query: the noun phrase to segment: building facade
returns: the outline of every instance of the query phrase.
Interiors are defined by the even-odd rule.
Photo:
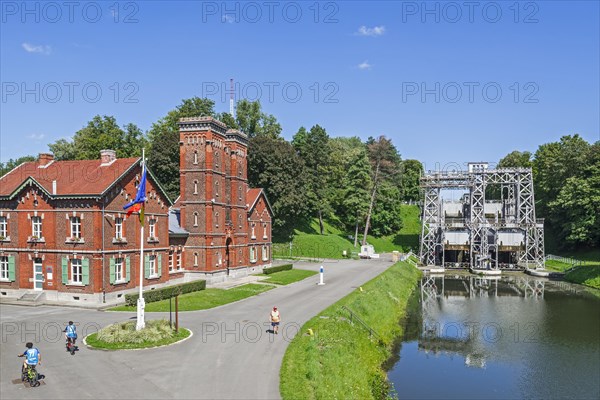
[[[98,160],[55,161],[51,154],[41,154],[37,161],[22,164],[0,178],[0,295],[10,297],[37,294],[50,301],[98,302],[117,301],[127,292],[134,291],[139,282],[141,240],[144,240],[143,285],[150,288],[197,279],[219,280],[229,275],[246,274],[270,265],[271,231],[272,212],[262,189],[248,189],[246,165],[247,139],[244,133],[226,130],[223,124],[211,118],[192,118],[181,121],[180,154],[181,195],[173,205],[148,167],[147,198],[144,217],[144,238],[140,237],[140,223],[138,214],[127,216],[122,207],[135,197],[141,174],[141,158],[117,159],[114,151],[103,150]]]

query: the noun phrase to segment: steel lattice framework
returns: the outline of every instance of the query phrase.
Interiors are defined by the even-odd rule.
[[[522,246],[517,250],[518,264],[520,268],[544,268],[544,221],[535,217],[535,203],[532,172],[530,168],[487,169],[487,163],[469,164],[469,171],[447,172],[432,172],[424,175],[420,182],[423,194],[422,230],[420,244],[420,261],[427,266],[444,266],[444,238],[448,228],[443,215],[441,190],[462,190],[468,192],[465,200],[468,210],[462,222],[469,235],[470,266],[475,269],[499,268],[497,258],[499,250],[498,233],[503,230],[521,232],[524,238]],[[491,185],[498,185],[501,191],[503,208],[501,218],[490,221],[485,215],[486,189]],[[491,256],[491,250],[496,254],[496,261]]]

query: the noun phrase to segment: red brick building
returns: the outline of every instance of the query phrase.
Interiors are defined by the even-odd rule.
[[[46,300],[99,302],[117,300],[125,293],[135,289],[139,282],[140,242],[144,240],[144,287],[154,287],[203,278],[217,280],[229,275],[244,275],[270,264],[271,230],[271,209],[261,189],[248,189],[246,166],[247,138],[242,132],[227,131],[222,123],[211,118],[192,118],[181,121],[180,145],[181,165],[181,195],[173,206],[148,167],[144,238],[140,238],[140,226],[137,214],[126,218],[123,208],[136,194],[141,172],[141,158],[117,159],[113,150],[103,150],[99,160],[55,161],[51,154],[41,154],[37,161],[24,163],[0,178],[0,295],[17,297],[34,292],[42,294]]]

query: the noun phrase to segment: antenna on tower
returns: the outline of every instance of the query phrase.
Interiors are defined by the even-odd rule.
[[[234,81],[232,77],[230,80],[230,113],[233,118],[235,118],[234,113]]]

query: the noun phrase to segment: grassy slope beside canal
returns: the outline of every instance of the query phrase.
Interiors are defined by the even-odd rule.
[[[394,339],[403,333],[399,321],[404,316],[409,297],[416,286],[420,273],[417,269],[404,262],[399,262],[363,286],[363,292],[357,290],[334,304],[306,323],[287,349],[281,370],[280,392],[284,399],[350,398],[355,399],[383,398],[387,392],[386,374],[381,365],[391,356],[390,352]],[[356,323],[350,324],[347,311],[343,310],[341,306],[346,306],[360,316],[363,321],[378,333],[379,340],[369,338],[368,330]],[[314,332],[314,336],[305,335],[310,327]]]

